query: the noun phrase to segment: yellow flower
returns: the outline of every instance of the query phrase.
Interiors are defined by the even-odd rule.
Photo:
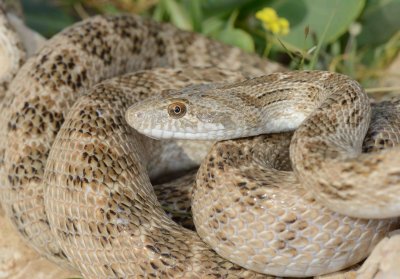
[[[271,8],[263,8],[263,9],[257,12],[256,14],[256,18],[260,20],[265,23],[268,23],[276,21],[278,18],[278,16],[275,10]]]
[[[280,31],[279,33],[283,35],[285,35],[289,33],[289,23],[287,19],[285,18],[279,18],[278,20],[278,24],[280,27]]]
[[[264,29],[271,31],[274,34],[278,34],[285,35],[289,33],[289,23],[287,19],[279,17],[278,16],[275,10],[271,8],[263,8],[263,9],[257,12],[256,14],[256,18],[262,21]]]

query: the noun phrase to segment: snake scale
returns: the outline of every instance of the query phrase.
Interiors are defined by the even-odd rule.
[[[321,205],[298,181],[290,169],[288,150],[291,134],[276,134],[216,143],[204,160],[196,179],[193,195],[194,222],[204,241],[197,234],[178,225],[167,216],[156,197],[149,178],[163,173],[156,168],[178,169],[188,167],[190,152],[175,141],[165,143],[142,136],[126,123],[125,112],[140,101],[144,108],[148,99],[153,96],[168,98],[177,88],[192,92],[223,88],[254,88],[254,82],[274,84],[269,92],[285,95],[286,91],[279,77],[290,77],[304,82],[304,74],[298,72],[272,75],[239,83],[248,78],[272,73],[283,69],[278,65],[195,34],[178,30],[168,24],[160,24],[134,16],[97,16],[71,26],[47,42],[41,50],[24,64],[12,81],[1,105],[0,138],[1,170],[1,203],[7,214],[24,237],[38,251],[61,265],[78,269],[85,278],[266,278],[262,273],[284,276],[310,276],[344,268],[363,259],[386,232],[397,226],[397,219],[360,219],[340,215]],[[368,151],[398,144],[396,129],[381,125],[390,106],[396,112],[398,104],[397,100],[374,105],[372,122],[378,122],[364,142],[364,149]],[[300,135],[307,135],[300,127],[292,139],[302,144]],[[164,145],[178,147],[173,156],[163,154],[167,149]],[[311,78],[317,81],[328,74],[314,71]],[[308,185],[314,182],[302,177],[302,171],[295,165],[294,170]],[[224,181],[231,181],[228,190],[223,190]],[[334,152],[328,148],[323,153],[331,156]],[[215,253],[205,242],[214,244]],[[361,149],[362,138],[354,148]],[[287,196],[292,196],[294,200],[283,202]],[[363,121],[365,133],[369,123]],[[224,83],[220,85],[204,85],[209,83]],[[318,171],[310,166],[306,171]],[[320,155],[317,145],[315,155]],[[230,254],[229,260],[222,257]]]

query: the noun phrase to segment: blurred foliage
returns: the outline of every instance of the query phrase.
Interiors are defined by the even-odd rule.
[[[76,21],[100,13],[104,14],[135,13],[161,21],[170,22],[182,29],[203,33],[207,36],[241,48],[249,52],[254,52],[285,64],[294,69],[325,69],[345,73],[363,82],[379,76],[382,68],[386,66],[400,50],[400,0],[247,0],[84,0],[22,0],[27,22],[33,28],[48,37]],[[271,20],[269,24],[256,18],[256,13],[267,7],[272,8],[276,15],[276,20],[288,21],[289,31],[286,35],[273,31]]]

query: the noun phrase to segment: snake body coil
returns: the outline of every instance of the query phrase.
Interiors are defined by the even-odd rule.
[[[305,203],[297,217],[298,204],[288,204],[288,209],[275,208],[275,200],[266,201],[265,196],[282,194],[262,193],[254,177],[260,167],[250,168],[242,173],[249,178],[246,182],[232,169],[234,195],[226,194],[226,198],[232,198],[239,207],[226,212],[221,211],[228,199],[218,204],[215,197],[224,195],[217,186],[227,170],[245,158],[259,162],[267,153],[287,164],[288,158],[275,152],[282,147],[274,147],[280,141],[287,148],[288,136],[267,136],[253,139],[253,143],[260,143],[271,147],[259,149],[243,142],[233,143],[233,151],[217,144],[196,179],[209,181],[203,185],[212,189],[204,195],[211,195],[212,205],[203,205],[199,202],[192,205],[207,215],[195,215],[195,222],[200,229],[199,234],[204,235],[205,228],[215,228],[214,236],[205,236],[206,242],[213,243],[215,237],[231,250],[214,247],[221,256],[232,250],[233,262],[256,271],[247,270],[220,257],[193,232],[179,226],[168,218],[158,202],[151,185],[148,173],[157,173],[154,169],[169,159],[155,151],[162,150],[161,143],[144,137],[128,126],[124,117],[128,107],[153,95],[165,98],[171,93],[163,89],[179,89],[189,85],[222,82],[235,83],[245,78],[235,71],[242,72],[246,77],[267,74],[281,69],[278,65],[191,33],[180,31],[172,27],[130,16],[95,17],[74,25],[48,41],[38,54],[28,60],[11,83],[1,107],[3,119],[0,123],[1,185],[1,202],[7,214],[25,238],[41,253],[61,264],[78,268],[86,278],[130,277],[135,278],[266,278],[255,271],[281,275],[306,276],[341,269],[365,257],[379,239],[396,224],[396,220],[366,220],[344,217],[317,204],[313,198],[300,187],[292,175],[275,171],[265,171],[263,176],[277,183],[282,180],[288,192],[299,192],[304,198],[297,198]],[[142,70],[138,72],[99,83],[105,79],[125,73]],[[264,162],[264,166],[283,168],[283,164]],[[186,163],[172,160],[173,169]],[[260,224],[269,224],[270,230],[260,230]],[[268,203],[260,207],[254,205],[258,200]],[[203,190],[196,188],[193,196],[199,195]],[[265,214],[266,210],[276,214],[273,218]],[[181,114],[182,110],[174,108],[171,113]],[[228,235],[231,231],[236,239],[229,239]],[[341,235],[333,240],[328,239],[335,234]],[[205,68],[215,66],[229,70]],[[237,248],[231,245],[235,243],[242,243]],[[296,247],[288,245],[296,242]]]

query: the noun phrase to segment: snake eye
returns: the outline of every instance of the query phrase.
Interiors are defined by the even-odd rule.
[[[181,102],[174,102],[168,106],[168,113],[171,117],[175,118],[179,118],[183,117],[186,113],[186,111],[187,109],[185,104]]]

